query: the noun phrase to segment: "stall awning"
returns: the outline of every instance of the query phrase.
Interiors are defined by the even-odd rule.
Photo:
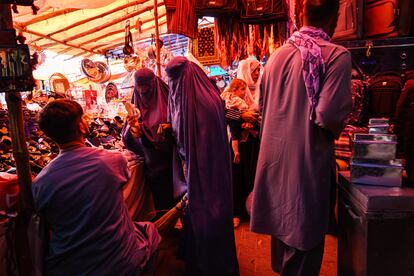
[[[26,43],[35,48],[47,49],[58,53],[74,56],[86,56],[103,55],[107,51],[122,46],[124,42],[125,22],[129,20],[134,41],[145,39],[155,33],[154,10],[153,0],[73,0],[36,0],[35,4],[41,9],[34,16],[30,7],[18,7],[19,13],[13,15],[14,27],[27,38]],[[158,9],[158,17],[161,34],[166,33],[166,10],[163,2],[159,0]]]

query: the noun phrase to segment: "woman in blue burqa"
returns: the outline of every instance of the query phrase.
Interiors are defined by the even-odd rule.
[[[182,175],[184,172],[189,201],[183,224],[184,238],[184,255],[189,275],[239,275],[235,246],[233,224],[231,167],[230,152],[227,137],[223,103],[218,90],[199,66],[183,57],[176,57],[168,63],[166,69],[169,79],[170,91],[168,105],[168,111],[172,129],[172,133],[183,165],[174,167],[174,174]]]
[[[158,130],[163,124],[167,123],[168,85],[155,75],[151,70],[144,68],[135,72],[135,85],[132,102],[139,110],[141,114],[139,121],[139,131],[135,131],[127,122],[124,128],[122,135],[125,146],[136,154],[145,158],[145,173],[147,184],[150,188],[153,195],[156,210],[164,210],[169,209],[174,205],[173,194],[172,152],[173,148],[172,136],[159,135]]]

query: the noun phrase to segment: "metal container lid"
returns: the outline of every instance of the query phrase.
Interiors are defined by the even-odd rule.
[[[403,168],[403,160],[401,159],[386,160],[368,159],[363,159],[353,158],[351,161],[351,165],[355,166],[374,167],[384,168],[386,167],[399,168]]]
[[[355,133],[354,136],[353,141],[356,142],[390,142],[397,143],[397,136],[393,134],[373,134],[359,133]]]
[[[369,124],[368,127],[371,128],[381,128],[385,127],[387,128],[391,125],[387,124]]]
[[[369,124],[372,125],[376,125],[389,124],[389,118],[372,118],[370,119],[369,120]]]

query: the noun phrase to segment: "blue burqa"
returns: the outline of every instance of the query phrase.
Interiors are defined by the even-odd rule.
[[[166,71],[170,79],[170,91],[168,105],[169,117],[180,157],[184,165],[174,167],[174,174],[179,174],[184,169],[189,197],[189,204],[184,225],[185,245],[185,254],[189,275],[238,275],[238,266],[236,254],[233,226],[231,162],[227,137],[223,103],[217,90],[200,67],[183,57],[175,57],[167,66]]]
[[[157,132],[159,125],[167,122],[168,86],[150,70],[145,68],[138,70],[135,74],[135,87],[132,101],[136,107],[141,111],[141,118],[140,118],[142,134],[139,139],[135,139],[130,132],[128,124],[125,125],[122,135],[125,146],[130,150],[139,155],[145,157],[145,170],[146,180],[153,194],[155,206],[157,210],[163,210],[171,208],[174,204],[173,193],[173,176],[172,172],[173,158],[173,145],[171,137],[158,136]],[[147,89],[139,91],[138,86],[145,86]],[[181,193],[177,192],[178,196]]]

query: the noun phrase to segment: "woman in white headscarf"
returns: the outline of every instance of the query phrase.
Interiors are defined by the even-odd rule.
[[[233,190],[234,212],[234,225],[236,228],[241,221],[248,219],[248,213],[246,212],[245,203],[248,196],[253,189],[254,180],[260,143],[258,135],[249,135],[247,139],[239,143],[238,147],[240,159],[240,163],[236,164],[234,162],[232,167],[233,177]],[[260,75],[261,67],[259,61],[252,58],[240,61],[240,62],[237,74],[237,78],[244,80],[247,84],[244,100],[249,107],[249,110],[237,115],[233,110],[229,109],[226,110],[226,117],[229,124],[233,121],[237,121],[240,123],[247,122],[252,124],[256,133],[259,133],[259,115],[258,110]]]
[[[258,107],[259,92],[259,88],[260,80],[259,82],[261,66],[259,61],[255,59],[251,58],[247,58],[247,59],[240,61],[239,66],[237,72],[237,78],[244,80],[247,83],[248,87],[246,90],[246,100],[251,102],[246,103],[250,105],[254,104]]]

